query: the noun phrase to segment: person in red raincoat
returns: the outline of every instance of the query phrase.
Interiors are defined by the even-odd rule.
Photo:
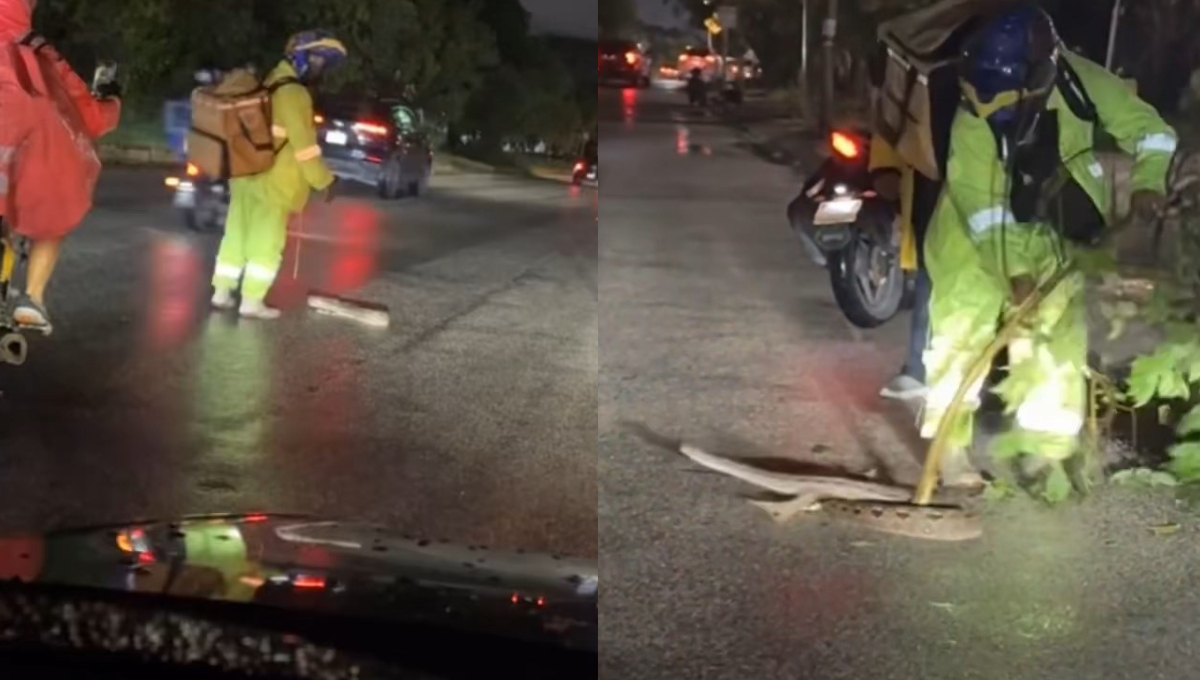
[[[32,17],[37,0],[0,0],[0,216],[16,233],[32,241],[25,289],[14,310],[16,324],[50,333],[51,325],[46,311],[45,292],[59,258],[64,239],[79,226],[92,207],[93,194],[101,166],[96,150],[96,140],[116,128],[120,115],[120,102],[115,98],[98,99],[58,53],[32,30]]]

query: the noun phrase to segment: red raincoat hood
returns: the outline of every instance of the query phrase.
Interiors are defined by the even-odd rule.
[[[23,37],[32,30],[32,16],[37,0],[0,0],[0,40],[14,40]]]

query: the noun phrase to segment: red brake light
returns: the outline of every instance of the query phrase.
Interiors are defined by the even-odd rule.
[[[245,517],[244,521],[248,523],[262,522],[268,520],[268,515],[264,514],[250,514]]]
[[[189,162],[186,167],[186,172],[187,176],[192,177],[196,177],[200,175],[199,167]]]
[[[834,151],[843,157],[849,159],[853,159],[858,157],[860,153],[859,145],[849,136],[840,132],[833,132],[831,136],[831,143]]]
[[[297,576],[293,581],[293,586],[298,589],[324,589],[326,586],[326,581],[324,577],[316,576]]]
[[[586,168],[585,164],[582,162],[577,162],[574,167],[574,171],[579,172],[585,170]]]
[[[355,130],[363,133],[381,136],[387,135],[389,131],[387,126],[374,123],[364,122],[358,122],[353,125]]]

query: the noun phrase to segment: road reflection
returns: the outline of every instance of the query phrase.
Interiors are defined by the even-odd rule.
[[[639,98],[639,90],[635,88],[625,88],[622,92],[622,99],[624,120],[626,129],[632,129],[635,123]]]

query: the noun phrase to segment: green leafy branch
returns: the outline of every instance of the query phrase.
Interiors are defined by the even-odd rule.
[[[1157,400],[1182,402],[1189,405],[1175,423],[1175,432],[1182,440],[1170,448],[1167,471],[1181,483],[1200,482],[1200,441],[1193,440],[1200,431],[1200,405],[1194,402],[1195,385],[1200,384],[1200,190],[1200,155],[1181,153],[1173,164],[1169,184],[1170,207],[1160,223],[1154,226],[1154,267],[1144,269],[1132,277],[1122,277],[1114,271],[1104,272],[1104,287],[1112,297],[1101,304],[1101,311],[1110,323],[1109,339],[1116,339],[1126,332],[1131,324],[1142,324],[1159,333],[1163,339],[1151,352],[1134,360],[1122,394],[1124,402],[1132,408],[1142,408]],[[1159,421],[1165,424],[1173,419],[1170,407],[1160,408]],[[1120,478],[1124,481],[1144,481],[1150,477],[1131,473]],[[1169,254],[1169,262],[1158,262],[1160,252]]]

